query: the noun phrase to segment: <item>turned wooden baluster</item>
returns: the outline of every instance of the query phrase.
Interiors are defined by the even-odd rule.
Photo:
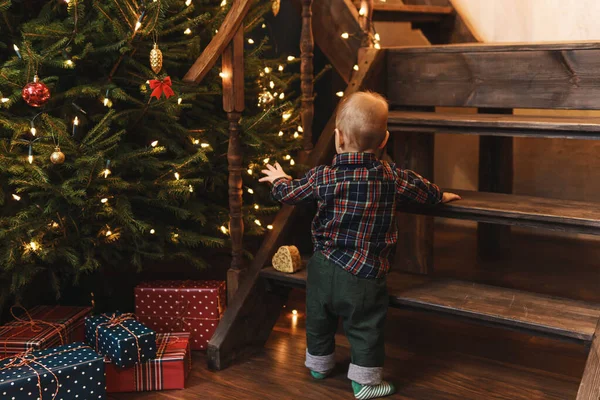
[[[222,56],[223,100],[223,106],[228,115],[229,125],[228,169],[229,173],[229,196],[230,216],[229,229],[232,246],[232,261],[231,268],[236,274],[244,268],[243,259],[243,240],[244,228],[242,212],[242,172],[243,168],[242,164],[243,158],[240,140],[240,131],[239,122],[244,106],[244,68],[243,51],[244,41],[242,25],[236,33],[232,41],[225,50]],[[230,287],[230,293],[236,292],[237,287]]]
[[[362,42],[361,47],[373,47],[374,45],[373,37],[372,32],[372,26],[373,4],[374,0],[361,0],[359,12],[359,23],[365,35]]]
[[[303,151],[300,157],[301,162],[305,162],[313,148],[312,137],[312,127],[314,115],[314,110],[313,79],[314,81],[313,59],[314,41],[312,27],[312,6],[313,0],[302,0],[302,25],[300,49],[301,51],[301,90],[302,94],[301,111],[301,116],[303,132]]]

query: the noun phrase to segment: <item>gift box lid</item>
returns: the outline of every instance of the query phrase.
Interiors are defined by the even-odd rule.
[[[161,316],[174,316],[184,318],[213,319],[220,319],[225,309],[226,286],[224,281],[153,281],[140,283],[135,289],[136,315]]]
[[[74,329],[83,325],[85,316],[89,315],[92,307],[57,306],[37,306],[29,311],[21,314],[15,313],[18,320],[10,322],[0,327],[0,353],[9,350],[19,349],[23,351],[29,348],[39,349],[68,343],[70,336]]]
[[[63,370],[71,368],[75,370],[80,366],[93,367],[95,362],[99,363],[94,370],[97,374],[97,378],[94,383],[101,381],[103,390],[104,386],[103,376],[104,378],[103,358],[93,351],[93,349],[81,342],[75,343],[44,350],[25,352],[18,356],[11,357],[0,360],[0,386],[5,385],[12,385],[17,381],[33,379],[37,382],[38,375],[51,373],[56,375],[60,381]]]

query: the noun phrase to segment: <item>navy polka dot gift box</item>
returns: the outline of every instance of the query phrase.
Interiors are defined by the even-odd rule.
[[[95,349],[99,354],[103,355],[115,365],[121,367],[129,367],[141,362],[149,361],[155,358],[157,350],[156,341],[156,333],[139,322],[138,322],[133,314],[113,313],[87,317],[85,323],[85,332],[86,342]]]
[[[84,343],[77,342],[72,344],[39,351],[28,351],[0,361],[0,400],[87,400],[106,399],[104,359]]]

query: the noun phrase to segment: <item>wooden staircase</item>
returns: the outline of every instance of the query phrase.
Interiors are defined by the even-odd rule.
[[[479,221],[479,244],[488,253],[508,234],[510,225],[600,235],[600,203],[557,200],[512,194],[512,141],[514,137],[558,138],[595,140],[600,138],[600,118],[518,116],[513,114],[514,108],[577,109],[600,109],[600,43],[571,44],[491,45],[469,44],[387,49],[361,48],[371,35],[371,30],[361,31],[361,14],[350,0],[297,0],[298,8],[302,7],[305,24],[309,20],[312,7],[315,41],[348,84],[345,96],[363,88],[385,93],[392,105],[389,120],[394,161],[401,167],[417,170],[427,177],[433,177],[433,154],[435,133],[480,135],[479,191],[462,191],[463,201],[438,207],[405,207],[397,216],[401,239],[389,282],[390,306],[412,308],[581,343],[591,348],[577,400],[599,400],[600,393],[600,305],[586,302],[464,281],[439,279],[435,276],[433,262],[433,216]],[[307,217],[299,207],[283,206],[242,281],[209,345],[209,367],[216,370],[223,369],[236,359],[261,347],[266,340],[291,288],[306,286],[305,271],[290,275],[279,273],[268,267],[271,257],[280,245],[291,243],[301,235],[309,235]],[[459,16],[445,1],[415,0],[395,5],[371,1],[356,2],[358,7],[368,4],[369,15],[376,20],[408,21],[423,31],[432,44],[474,41]],[[334,115],[305,161],[310,166],[329,163],[333,154]],[[435,107],[477,107],[480,114],[438,113]],[[340,32],[352,32],[353,40],[340,39]]]

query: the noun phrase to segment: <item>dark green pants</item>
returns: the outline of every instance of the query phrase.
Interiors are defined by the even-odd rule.
[[[332,369],[334,364],[335,336],[339,319],[342,319],[344,331],[351,345],[351,364],[348,378],[362,384],[378,384],[381,380],[381,372],[385,356],[384,341],[384,326],[389,302],[386,279],[372,279],[360,278],[344,270],[330,261],[322,253],[318,252],[313,255],[308,264],[306,312],[307,352],[306,367],[320,372]]]

